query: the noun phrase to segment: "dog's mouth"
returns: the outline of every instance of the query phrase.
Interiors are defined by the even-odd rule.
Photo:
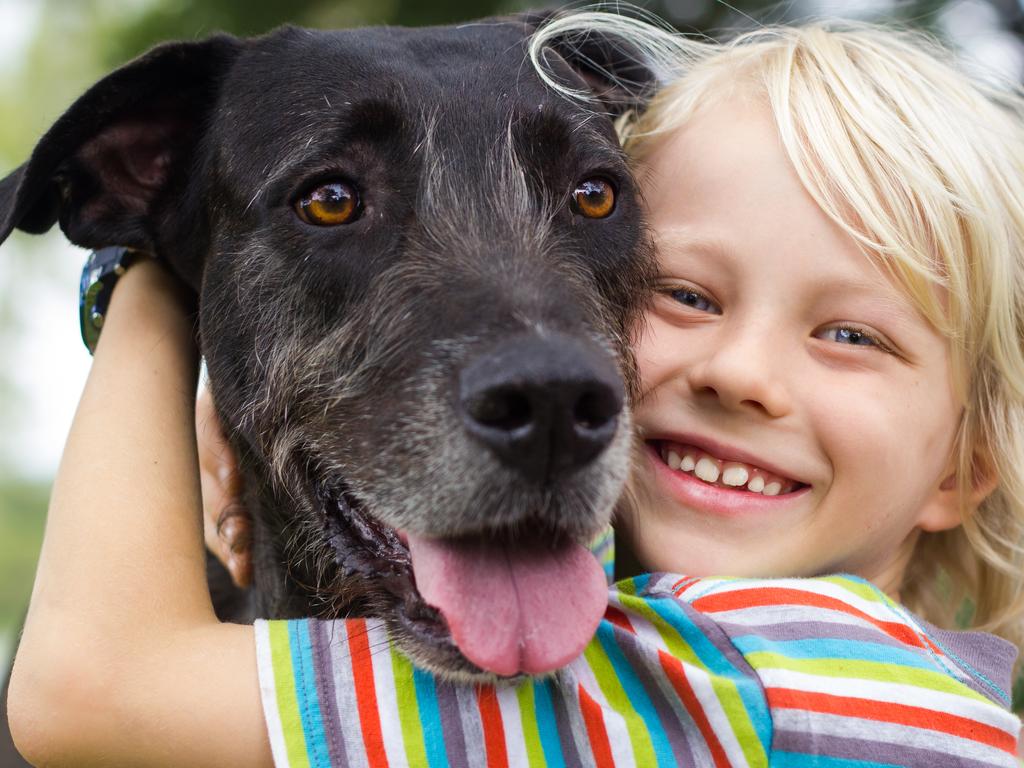
[[[409,634],[447,656],[458,657],[458,651],[441,614],[423,600],[416,588],[409,547],[397,530],[384,524],[365,512],[362,505],[344,488],[318,493],[324,515],[322,520],[326,540],[333,552],[335,563],[343,580],[370,583],[390,594],[400,609],[395,613]],[[363,595],[345,596],[358,603]],[[371,613],[378,606],[368,605],[364,608]]]
[[[591,551],[562,533],[528,525],[454,538],[432,538],[390,528],[375,518],[347,491],[328,494],[325,521],[327,536],[342,576],[373,584],[393,596],[398,609],[387,612],[416,643],[449,668],[507,677],[546,674],[570,662],[582,652],[606,610],[607,592],[605,573]]]

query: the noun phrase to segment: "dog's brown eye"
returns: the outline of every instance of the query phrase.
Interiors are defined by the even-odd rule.
[[[349,223],[357,217],[359,210],[359,201],[355,189],[345,182],[335,181],[318,186],[299,199],[295,204],[295,209],[301,219],[307,223],[319,226],[335,226]]]
[[[613,186],[608,180],[598,177],[585,180],[579,183],[572,194],[572,206],[574,211],[588,218],[605,218],[613,212],[615,207],[615,194]]]

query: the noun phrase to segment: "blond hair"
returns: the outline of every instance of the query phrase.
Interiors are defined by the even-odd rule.
[[[644,60],[661,86],[642,113],[625,116],[618,125],[626,152],[642,164],[663,135],[685,124],[696,112],[737,92],[763,100],[772,112],[782,143],[802,183],[823,211],[863,247],[952,345],[954,383],[965,405],[955,444],[963,525],[947,532],[921,534],[901,589],[901,600],[933,622],[949,627],[966,597],[974,607],[970,623],[1021,644],[1024,607],[1024,99],[1016,88],[969,77],[944,48],[923,33],[850,23],[767,27],[722,43],[690,38],[643,20],[596,12],[562,17],[540,30],[531,43],[531,57],[544,77],[548,46],[579,46],[592,34],[620,42],[623,54]],[[973,484],[995,475],[999,486],[974,511],[968,501]],[[572,98],[587,98],[547,76],[548,83]]]

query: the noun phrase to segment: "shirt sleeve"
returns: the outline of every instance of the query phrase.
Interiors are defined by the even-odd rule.
[[[646,595],[647,576],[621,582],[610,590],[608,613],[580,658],[550,677],[500,685],[462,685],[444,681],[415,667],[392,645],[382,621],[355,619],[332,621],[305,620],[256,622],[256,638],[262,699],[275,762],[278,768],[353,766],[502,766],[540,768],[547,766],[767,766],[771,731],[767,703],[758,676],[721,630],[683,601],[671,595]]]
[[[1008,710],[1010,699],[1005,687],[1015,654],[1000,639],[977,632],[942,632],[922,621],[866,581],[849,575],[814,579],[744,580],[703,580],[671,592],[721,628],[761,679],[772,718],[770,764],[774,766],[837,765],[877,766],[902,765],[941,768],[948,766],[1017,766],[1016,745],[1021,722]],[[663,583],[653,591],[672,591]]]

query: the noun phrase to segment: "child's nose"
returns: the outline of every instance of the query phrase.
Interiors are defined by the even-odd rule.
[[[786,381],[787,369],[784,357],[776,347],[767,341],[772,335],[753,326],[722,335],[690,369],[687,376],[691,390],[696,394],[715,397],[722,406],[730,410],[751,410],[772,418],[779,418],[791,412],[791,401]]]

